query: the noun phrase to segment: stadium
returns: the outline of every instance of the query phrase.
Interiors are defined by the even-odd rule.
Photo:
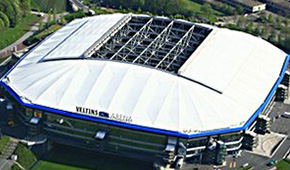
[[[289,56],[281,50],[262,39],[242,32],[201,24],[196,24],[182,20],[173,20],[163,17],[129,14],[109,14],[74,20],[47,38],[21,58],[15,66],[5,74],[1,80],[1,88],[16,110],[15,114],[27,128],[30,136],[45,135],[48,141],[70,145],[105,153],[114,154],[154,162],[156,167],[172,167],[181,168],[183,164],[209,164],[222,165],[227,154],[235,155],[242,149],[252,149],[255,145],[255,134],[267,131],[269,119],[267,115],[271,109],[277,90],[283,80],[289,61]]]

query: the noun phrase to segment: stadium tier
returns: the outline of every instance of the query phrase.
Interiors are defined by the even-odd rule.
[[[28,128],[29,135],[45,135],[51,141],[103,152],[116,154],[155,162],[155,166],[175,166],[179,168],[185,163],[222,164],[227,154],[235,154],[242,148],[250,149],[254,146],[255,130],[259,120],[265,120],[273,102],[276,91],[284,76],[289,60],[286,53],[260,38],[246,33],[180,20],[173,20],[163,17],[128,14],[110,14],[74,20],[44,40],[22,58],[1,80],[1,86],[8,98],[12,101],[18,117]]]

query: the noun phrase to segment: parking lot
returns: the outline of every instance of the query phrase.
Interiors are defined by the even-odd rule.
[[[276,102],[270,114],[270,116],[273,120],[271,127],[271,132],[287,135],[286,136],[277,146],[276,149],[270,157],[269,157],[248,151],[244,151],[241,153],[241,157],[240,157],[236,159],[231,157],[227,158],[227,167],[224,168],[224,170],[241,168],[243,164],[249,163],[249,165],[253,167],[253,170],[257,170],[268,169],[272,168],[272,166],[267,166],[267,163],[274,159],[277,160],[283,159],[286,154],[289,150],[290,146],[290,136],[289,138],[290,130],[290,118],[286,118],[281,116],[277,116],[285,112],[290,112],[290,105],[279,102]]]

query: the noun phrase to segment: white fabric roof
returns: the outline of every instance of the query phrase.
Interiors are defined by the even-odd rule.
[[[262,39],[243,33],[226,29],[215,28],[205,40],[179,70],[179,74],[190,79],[200,82],[221,92],[220,93],[197,83],[175,75],[143,66],[104,60],[63,60],[39,62],[43,60],[69,57],[77,58],[85,52],[88,48],[125,15],[120,13],[111,15],[103,15],[74,21],[63,28],[46,40],[29,54],[8,76],[10,81],[9,86],[20,96],[24,96],[34,104],[71,112],[76,112],[76,106],[104,111],[110,114],[116,113],[132,117],[131,124],[191,134],[219,129],[240,127],[248,120],[264,101],[280,74],[286,55],[285,53]],[[78,34],[72,34],[75,30]]]

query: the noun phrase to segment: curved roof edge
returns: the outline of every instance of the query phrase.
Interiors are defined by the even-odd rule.
[[[239,132],[245,130],[247,130],[252,123],[257,117],[264,109],[270,101],[282,80],[284,76],[289,63],[290,57],[290,55],[287,56],[285,60],[279,77],[261,106],[258,109],[244,125],[245,126],[229,129],[224,129],[213,131],[203,132],[195,134],[189,135],[181,133],[152,128],[139,126],[137,125],[132,125],[125,123],[118,122],[110,120],[102,119],[100,118],[77,114],[59,110],[41,106],[33,104],[30,104],[24,103],[16,93],[2,81],[26,56],[30,53],[28,53],[14,65],[1,79],[0,85],[4,88],[23,106],[46,111],[74,118],[78,118],[95,122],[102,123],[110,125],[117,126],[134,130],[140,130],[145,132],[149,132],[159,134],[172,136],[184,138],[194,138],[203,137],[222,134],[228,133]]]

